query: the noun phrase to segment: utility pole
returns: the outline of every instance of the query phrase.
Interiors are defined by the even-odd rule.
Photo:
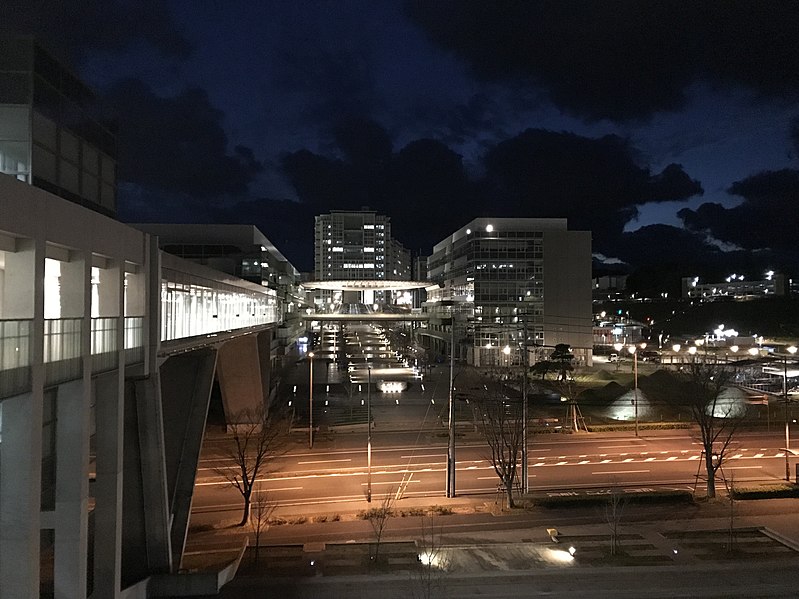
[[[529,493],[528,458],[528,411],[527,388],[528,353],[528,337],[527,333],[526,320],[523,320],[523,348],[524,350],[522,358],[522,390],[523,412],[522,469],[521,473],[523,486],[523,491],[525,494]]]
[[[455,414],[453,396],[454,374],[455,329],[455,314],[453,305],[453,310],[451,314],[451,334],[450,357],[449,390],[449,407],[448,429],[449,436],[448,443],[447,466],[446,495],[447,498],[455,497],[455,472],[456,468],[455,455]]]
[[[367,437],[367,502],[371,503],[372,495],[372,483],[371,460],[371,440],[372,430],[371,407],[371,365],[367,362],[368,383],[367,388],[367,428],[368,432]]]

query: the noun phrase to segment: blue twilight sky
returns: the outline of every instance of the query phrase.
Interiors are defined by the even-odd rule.
[[[593,230],[595,254],[629,265],[714,271],[797,267],[796,236],[799,189],[799,5],[793,2],[483,1],[474,0],[197,2],[188,0],[84,2],[11,0],[1,30],[36,34],[98,91],[108,116],[118,122],[120,139],[120,217],[127,220],[253,222],[301,269],[311,269],[312,215],[335,208],[371,207],[391,215],[396,237],[411,249],[425,254],[451,230],[478,216],[567,216],[572,228]]]

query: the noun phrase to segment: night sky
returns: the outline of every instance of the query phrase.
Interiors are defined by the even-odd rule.
[[[391,216],[395,236],[411,250],[425,254],[450,232],[478,216],[568,217],[570,229],[592,229],[597,272],[626,265],[652,278],[678,273],[716,276],[738,272],[758,277],[767,267],[797,275],[799,217],[799,3],[764,1],[470,1],[319,1],[89,0],[72,2],[4,0],[0,30],[34,34],[98,92],[107,117],[117,122],[119,135],[119,217],[126,221],[255,223],[300,270],[312,270],[313,215],[335,209],[368,207]]]

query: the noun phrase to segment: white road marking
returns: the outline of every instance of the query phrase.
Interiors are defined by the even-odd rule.
[[[647,473],[651,470],[628,470],[626,471],[604,471],[592,472],[592,475],[597,475],[618,474],[624,474],[643,473]]]
[[[758,453],[754,455],[753,458],[761,458],[765,455],[762,453]]]
[[[351,459],[338,459],[336,460],[326,460],[310,461],[298,462],[297,461],[298,465],[311,464],[335,463],[340,462],[351,462]]]

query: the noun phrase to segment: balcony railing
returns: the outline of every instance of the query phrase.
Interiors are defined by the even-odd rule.
[[[138,317],[125,317],[125,332],[124,336],[125,360],[125,364],[135,364],[144,361],[144,318],[140,316]]]
[[[31,390],[32,336],[32,320],[0,320],[0,398],[8,397]]]
[[[118,318],[114,317],[107,318],[92,318],[91,323],[91,340],[92,372],[95,373],[111,370],[117,367],[118,361],[117,328]]]
[[[45,369],[45,385],[49,386],[81,377],[82,371],[82,354],[81,350],[82,330],[82,319],[78,318],[68,319],[48,319],[44,321],[44,352],[43,356]]]

